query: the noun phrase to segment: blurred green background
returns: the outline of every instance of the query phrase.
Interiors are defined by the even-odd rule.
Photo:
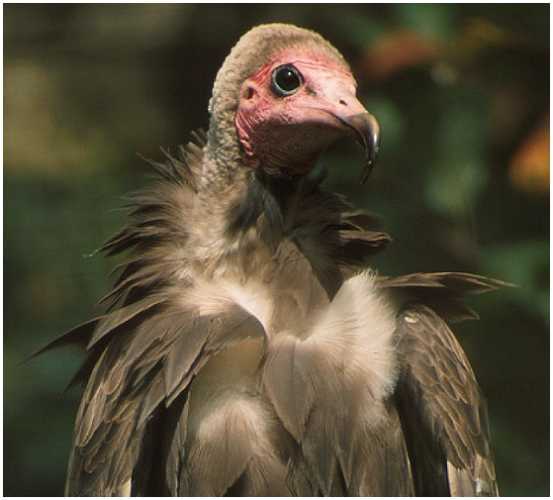
[[[119,196],[146,183],[148,169],[135,153],[159,159],[159,146],[173,147],[187,140],[190,130],[207,125],[207,104],[216,71],[239,36],[255,24],[274,21],[292,22],[319,31],[345,53],[359,81],[362,100],[381,122],[383,137],[381,160],[367,186],[358,185],[361,154],[350,144],[340,144],[323,157],[330,172],[327,187],[347,194],[358,205],[380,213],[395,241],[375,262],[383,273],[450,270],[474,271],[513,282],[520,286],[473,301],[483,320],[458,326],[457,332],[472,361],[489,402],[500,489],[503,495],[549,495],[549,5],[256,5],[5,5],[4,15],[4,495],[61,495],[79,391],[61,393],[83,356],[67,348],[20,366],[21,360],[35,348],[94,313],[94,304],[110,284],[108,273],[114,263],[92,253],[124,220]]]

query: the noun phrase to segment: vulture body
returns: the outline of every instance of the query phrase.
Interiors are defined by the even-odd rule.
[[[216,79],[210,106],[210,128],[162,163],[151,162],[159,177],[153,186],[129,197],[129,224],[102,247],[108,255],[127,253],[112,291],[103,298],[105,313],[71,330],[46,348],[72,343],[83,344],[89,355],[73,381],[86,384],[75,425],[66,489],[67,495],[306,496],[497,495],[485,404],[471,366],[447,323],[476,316],[460,301],[465,294],[487,292],[504,283],[465,273],[429,273],[395,277],[380,276],[367,268],[367,258],[388,244],[389,235],[377,230],[372,216],[352,208],[342,196],[325,192],[309,174],[321,150],[343,135],[352,135],[364,145],[370,165],[378,144],[378,125],[355,98],[356,85],[347,64],[335,48],[314,32],[288,25],[262,25],[245,34],[227,58]]]

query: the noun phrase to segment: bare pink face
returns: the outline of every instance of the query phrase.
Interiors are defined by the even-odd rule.
[[[359,130],[354,117],[369,115],[356,97],[356,83],[350,72],[331,56],[322,52],[306,52],[288,50],[279,54],[242,84],[239,106],[235,120],[236,129],[246,157],[253,168],[262,165],[266,170],[285,172],[290,175],[304,174],[311,169],[319,154],[337,139],[346,134],[366,134],[366,130]]]

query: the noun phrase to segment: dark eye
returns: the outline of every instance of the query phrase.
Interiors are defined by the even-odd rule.
[[[288,64],[277,67],[272,74],[272,89],[275,94],[282,97],[294,94],[298,90],[302,83],[302,76],[293,65]]]

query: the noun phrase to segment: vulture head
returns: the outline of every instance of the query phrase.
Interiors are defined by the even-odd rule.
[[[375,118],[367,112],[356,96],[357,85],[349,66],[342,56],[333,46],[317,33],[291,25],[271,24],[256,27],[244,35],[232,50],[217,75],[210,104],[210,122],[208,138],[208,155],[221,166],[220,171],[229,171],[229,165],[238,164],[279,177],[296,177],[308,173],[314,165],[320,153],[342,136],[353,136],[365,149],[367,174],[374,161],[378,147],[379,127]]]

